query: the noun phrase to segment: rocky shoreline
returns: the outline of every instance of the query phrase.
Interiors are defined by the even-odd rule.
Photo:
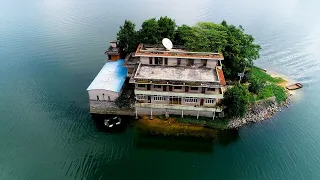
[[[263,100],[257,102],[249,108],[247,113],[244,117],[240,118],[234,118],[230,120],[228,125],[228,129],[234,129],[250,123],[260,122],[270,118],[277,112],[281,111],[281,107],[287,107],[290,103],[289,97],[285,102],[284,102],[280,104],[276,101],[275,97],[273,97]]]

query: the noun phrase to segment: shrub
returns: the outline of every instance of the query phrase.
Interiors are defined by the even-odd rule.
[[[223,103],[227,108],[226,107],[226,112],[228,116],[233,117],[242,117],[246,114],[250,101],[250,94],[246,86],[240,84],[236,84],[235,86],[227,90],[224,96]]]
[[[254,79],[253,78],[250,82],[249,86],[248,87],[249,92],[251,92],[255,94],[258,94],[261,90],[263,87],[263,83],[258,80]]]

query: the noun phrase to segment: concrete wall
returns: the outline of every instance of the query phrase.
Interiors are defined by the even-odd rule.
[[[141,64],[149,64],[149,57],[140,57],[140,60]]]
[[[104,90],[96,89],[98,90],[89,90],[88,92],[90,101],[91,100],[97,100],[97,96],[98,96],[100,101],[104,101],[102,100],[108,101],[110,97],[110,101],[114,101],[118,98],[119,94],[115,92]]]
[[[213,60],[211,59],[207,61],[207,67],[210,68],[215,68],[217,66],[218,62],[218,60]]]
[[[176,66],[177,64],[177,58],[168,58],[168,66]]]
[[[173,110],[167,109],[153,108],[152,111],[152,115],[165,115],[167,111],[169,113],[169,117],[171,115],[182,115],[182,110]],[[138,115],[146,115],[150,116],[151,114],[151,108],[136,108]],[[195,118],[198,114],[198,111],[183,111],[183,115],[186,116],[195,116]],[[200,111],[199,114],[199,116],[206,117],[213,117],[213,112]]]

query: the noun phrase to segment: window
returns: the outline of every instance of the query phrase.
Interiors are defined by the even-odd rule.
[[[158,63],[159,65],[163,65],[163,58],[161,57],[158,58]]]
[[[181,63],[181,58],[177,58],[177,65],[180,65]]]
[[[194,90],[198,90],[198,87],[192,87],[189,89]]]
[[[153,64],[159,64],[158,57],[155,57],[155,63]]]
[[[194,103],[198,102],[198,99],[193,97],[187,97],[183,100],[187,103]]]
[[[209,88],[206,90],[211,91],[215,91],[215,88]]]
[[[155,95],[154,97],[153,95],[153,100],[156,101],[163,101],[166,99],[164,98],[166,97],[162,96]]]
[[[163,59],[165,60],[165,65],[168,65],[168,58]]]
[[[137,95],[136,98],[138,100],[145,100],[146,99],[145,95]]]
[[[138,87],[141,88],[145,88],[147,86],[144,84],[138,84]]]
[[[174,89],[182,89],[182,86],[174,86]]]
[[[111,99],[109,95],[108,97],[108,101],[111,101]]]
[[[207,59],[201,59],[201,63],[205,68],[207,65]]]
[[[97,101],[99,101],[99,96],[97,96]]]
[[[149,64],[153,64],[153,60],[152,57],[149,57]]]
[[[188,59],[188,64],[186,65],[190,66],[194,65],[194,59]]]
[[[214,104],[215,103],[215,99],[206,99],[206,103]]]
[[[154,88],[159,89],[163,87],[160,85],[154,85]]]

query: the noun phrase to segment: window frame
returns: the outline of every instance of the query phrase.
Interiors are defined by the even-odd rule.
[[[136,100],[146,100],[146,96],[143,94],[137,94],[136,96]]]
[[[198,98],[194,97],[185,97],[184,100],[185,103],[197,103],[198,102]]]
[[[137,87],[140,88],[146,88],[146,84],[137,84]]]
[[[209,98],[204,101],[208,104],[215,104],[216,103],[216,99],[212,98]]]
[[[154,95],[153,97],[153,101],[165,101],[166,100],[165,96],[158,95]]]
[[[162,85],[153,85],[153,88],[157,89],[161,89],[162,87]]]
[[[173,86],[173,89],[177,89],[182,90],[183,88],[182,87],[184,86]],[[177,88],[178,87],[180,88]]]

